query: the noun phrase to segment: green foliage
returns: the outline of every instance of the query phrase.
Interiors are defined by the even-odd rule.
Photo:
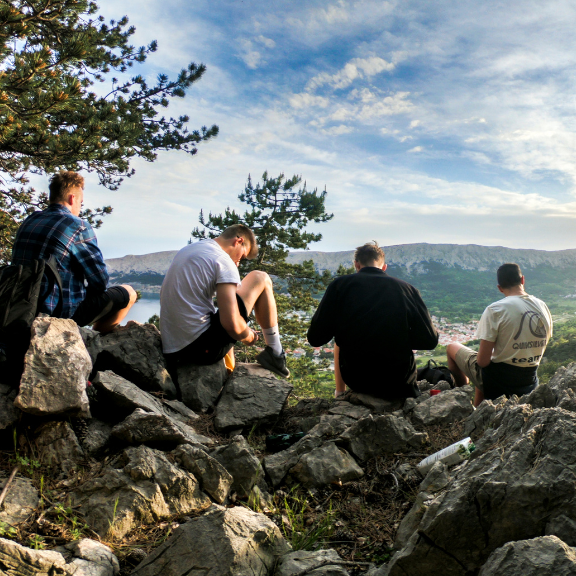
[[[191,63],[174,78],[161,74],[152,86],[142,75],[120,80],[112,75],[126,74],[134,64],[142,64],[157,47],[156,41],[137,48],[129,43],[136,29],[129,25],[127,16],[107,24],[102,16],[97,16],[98,4],[87,0],[3,0],[0,4],[0,231],[1,259],[8,260],[13,237],[18,224],[31,211],[45,206],[47,196],[27,186],[29,173],[43,174],[62,169],[95,171],[103,185],[113,190],[134,173],[130,163],[137,157],[154,162],[159,150],[182,150],[194,155],[198,143],[217,135],[218,126],[190,131],[186,128],[188,116],[166,117],[159,112],[168,106],[171,99],[184,97],[187,89],[204,75],[205,66]],[[100,216],[111,212],[110,207],[84,211],[83,216],[98,226]],[[97,94],[93,86],[105,82],[110,83],[104,96]]]
[[[85,536],[85,531],[89,528],[87,524],[81,520],[74,514],[73,510],[70,506],[66,507],[60,503],[55,506],[55,512],[57,515],[57,523],[66,528],[69,532],[72,540],[79,540]]]
[[[3,521],[0,521],[0,537],[6,538],[13,539],[17,537],[18,533],[17,529],[13,526]]]
[[[45,538],[35,533],[30,535],[28,539],[30,547],[35,550],[40,550],[45,548]]]
[[[326,190],[318,194],[317,189],[309,191],[298,175],[288,179],[282,174],[275,178],[271,177],[265,172],[262,177],[262,182],[254,185],[249,175],[244,191],[239,196],[240,201],[250,206],[243,214],[227,207],[224,214],[206,216],[200,212],[200,226],[192,230],[192,237],[199,239],[216,237],[229,226],[240,223],[252,229],[257,239],[259,250],[257,258],[251,261],[243,260],[240,265],[241,277],[253,270],[264,270],[273,278],[283,345],[286,349],[293,349],[305,345],[308,322],[302,320],[302,314],[310,315],[318,305],[317,295],[324,290],[332,278],[328,270],[319,275],[311,259],[300,264],[289,264],[286,260],[290,249],[306,250],[310,243],[321,241],[322,235],[307,230],[308,223],[323,223],[334,217],[325,211]],[[298,374],[312,374],[317,370],[313,364],[292,359],[291,368]],[[253,352],[240,347],[238,356],[240,360],[248,360]]]
[[[160,318],[158,314],[154,314],[148,319],[147,323],[155,325],[159,330],[160,328]]]
[[[576,320],[569,320],[562,322],[558,322],[554,324],[554,330],[553,335],[547,347],[542,361],[538,370],[538,377],[542,383],[547,382],[554,374],[560,366],[565,366],[572,362],[576,362]]]
[[[291,373],[291,380],[294,386],[293,395],[295,400],[305,397],[313,397],[329,399],[333,397],[335,386],[333,372],[327,370],[329,362],[325,360],[316,365],[309,357],[302,357],[298,359],[291,357],[287,357],[287,365]]]
[[[282,528],[285,536],[290,543],[294,551],[303,550],[313,550],[319,541],[329,538],[332,533],[336,513],[332,509],[331,503],[328,510],[322,513],[309,525],[307,525],[306,518],[306,513],[309,506],[308,500],[303,496],[295,494],[294,488],[290,495],[284,498],[284,504],[285,513],[288,520],[288,525],[282,523]]]

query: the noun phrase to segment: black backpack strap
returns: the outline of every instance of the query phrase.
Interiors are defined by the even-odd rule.
[[[59,298],[58,303],[55,309],[52,314],[53,317],[60,317],[63,307],[63,302],[64,298],[61,278],[58,271],[57,265],[57,261],[53,254],[49,259],[50,260],[45,261],[45,266],[44,271],[52,283],[52,286],[57,285],[59,289]],[[51,289],[47,292],[50,293]]]

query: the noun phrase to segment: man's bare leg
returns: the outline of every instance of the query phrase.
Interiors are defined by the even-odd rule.
[[[484,396],[483,391],[476,387],[475,386],[475,391],[474,406],[476,407],[480,405],[480,403],[484,400]]]
[[[342,394],[346,391],[346,385],[342,377],[339,364],[339,357],[340,351],[339,347],[336,343],[334,346],[334,366],[335,388],[335,398]]]
[[[93,329],[101,333],[109,333],[120,324],[136,301],[137,297],[136,291],[130,285],[120,285],[128,291],[130,298],[128,305],[124,308],[107,317],[97,321],[93,325]]]
[[[453,376],[455,380],[456,386],[460,387],[465,385],[469,382],[468,378],[460,369],[456,363],[456,355],[461,348],[464,348],[464,346],[458,343],[449,343],[446,349],[448,363],[448,367]]]
[[[270,328],[277,325],[278,321],[276,303],[274,298],[272,281],[267,273],[259,271],[252,271],[242,280],[242,284],[237,293],[242,299],[247,309],[248,315],[254,310],[257,322],[264,329]]]

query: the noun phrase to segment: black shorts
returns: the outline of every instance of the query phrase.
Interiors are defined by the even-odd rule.
[[[80,326],[90,325],[114,313],[127,307],[130,300],[130,295],[128,291],[121,286],[114,286],[109,288],[104,292],[93,294],[88,294],[75,311],[72,319]]]
[[[170,366],[174,366],[174,363],[188,363],[202,365],[214,364],[224,358],[224,357],[236,342],[226,331],[222,326],[220,320],[219,311],[211,315],[209,328],[190,344],[181,350],[175,353],[165,354],[166,360]],[[236,297],[240,314],[247,323],[249,319],[245,304],[240,296],[237,293]]]

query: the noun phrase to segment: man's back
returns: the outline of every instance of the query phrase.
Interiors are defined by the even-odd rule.
[[[66,208],[59,204],[51,204],[46,210],[31,214],[19,228],[13,249],[12,264],[22,264],[35,259],[47,260],[53,255],[56,259],[59,273],[62,280],[64,300],[61,317],[70,318],[86,294],[85,280],[90,290],[105,291],[108,280],[108,274],[93,231],[90,225],[74,215]],[[43,298],[42,312],[53,313],[58,301],[58,290],[56,286],[52,293]]]
[[[313,346],[322,345],[333,337],[340,348],[340,364],[344,381],[355,390],[379,395],[385,387],[391,397],[395,388],[411,385],[415,382],[415,363],[412,349],[430,349],[436,346],[438,338],[425,305],[416,289],[404,281],[389,276],[381,269],[374,267],[364,267],[354,274],[337,278],[329,287],[312,321],[308,334],[308,340]]]

